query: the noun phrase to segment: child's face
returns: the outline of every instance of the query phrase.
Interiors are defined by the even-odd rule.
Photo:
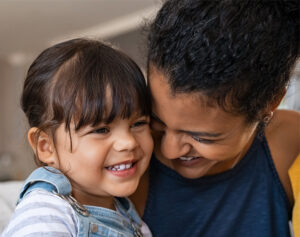
[[[173,169],[186,178],[197,178],[222,172],[231,168],[239,161],[247,151],[254,137],[257,125],[257,123],[247,124],[243,116],[235,116],[226,112],[217,106],[208,106],[206,102],[202,100],[199,95],[184,93],[172,95],[168,84],[163,74],[159,70],[151,69],[149,76],[149,81],[152,97],[152,104],[153,118],[151,122],[155,140],[155,154],[162,163]]]
[[[64,172],[71,182],[73,190],[73,194],[77,200],[84,204],[97,205],[102,197],[115,196],[127,196],[131,194],[136,190],[140,178],[148,167],[153,148],[153,141],[150,133],[149,124],[149,118],[145,116],[132,116],[130,119],[124,119],[116,118],[112,123],[108,124],[102,123],[95,127],[88,126],[81,129],[75,133],[73,127],[71,127],[72,145],[72,152],[70,149],[70,140],[69,133],[66,132],[63,124],[58,128],[55,134],[56,144],[56,150],[58,155],[58,159],[59,169]]]

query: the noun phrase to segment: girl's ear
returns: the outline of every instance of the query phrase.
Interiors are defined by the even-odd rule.
[[[50,136],[46,133],[42,131],[39,131],[37,127],[33,127],[29,129],[27,136],[29,143],[38,159],[49,166],[56,166],[57,160],[56,152],[55,151],[53,142]],[[37,136],[37,133],[39,133],[39,136]]]

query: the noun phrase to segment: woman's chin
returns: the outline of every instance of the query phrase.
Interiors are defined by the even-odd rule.
[[[218,162],[207,160],[208,159],[198,158],[200,159],[196,159],[189,161],[183,161],[178,159],[174,160],[172,160],[171,168],[174,170],[183,177],[185,178],[192,179],[197,179],[207,175],[209,175],[211,168]]]

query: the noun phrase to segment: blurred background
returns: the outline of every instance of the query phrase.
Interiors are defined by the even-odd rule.
[[[131,56],[145,72],[145,61],[146,25],[155,15],[161,4],[161,0],[0,0],[0,7],[0,181],[24,179],[35,167],[32,152],[27,143],[26,133],[28,126],[19,103],[23,82],[28,68],[31,63],[40,52],[51,45],[67,39],[84,36],[103,40],[112,43]]]
[[[37,55],[46,47],[64,40],[76,37],[88,37],[100,39],[114,44],[132,57],[145,72],[146,52],[145,48],[146,38],[146,25],[155,15],[161,4],[161,0],[34,0],[0,0],[0,7],[0,133],[0,181],[24,179],[35,167],[33,159],[33,154],[27,143],[26,133],[28,126],[19,104],[23,81],[28,67]],[[295,69],[289,90],[280,107],[290,109],[300,110],[300,62]]]

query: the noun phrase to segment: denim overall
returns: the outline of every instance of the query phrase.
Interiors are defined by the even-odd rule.
[[[30,176],[26,179],[25,183],[21,191],[18,203],[29,193],[33,190],[45,190],[59,196],[70,204],[75,211],[78,221],[77,225],[78,232],[77,237],[83,237],[87,236],[96,237],[141,237],[142,235],[140,229],[142,222],[133,205],[127,198],[115,198],[115,204],[116,208],[120,213],[106,208],[94,206],[84,206],[78,203],[71,195],[72,188],[68,179],[58,170],[51,167],[40,167],[33,171]]]

